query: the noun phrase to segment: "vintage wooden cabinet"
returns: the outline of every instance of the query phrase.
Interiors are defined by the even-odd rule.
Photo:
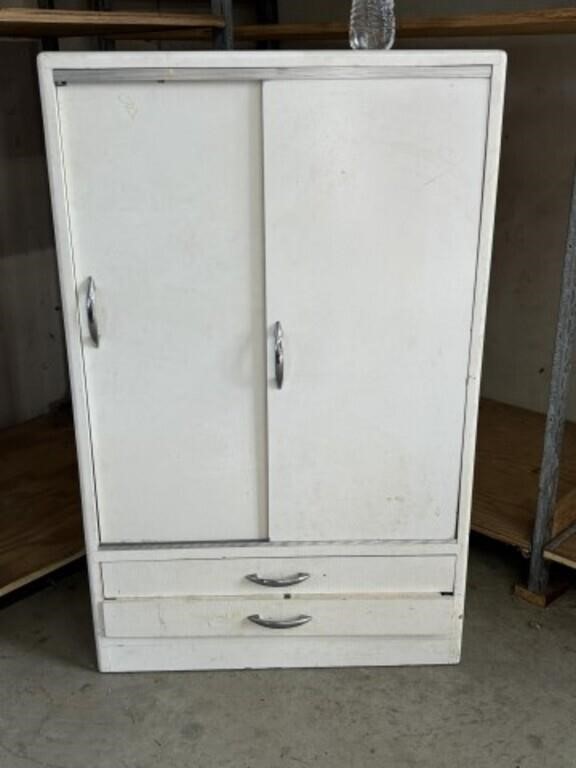
[[[310,52],[41,54],[39,66],[80,468],[94,619],[100,669],[117,670],[448,663],[460,658],[475,432],[501,127],[505,58],[500,52],[409,52]]]

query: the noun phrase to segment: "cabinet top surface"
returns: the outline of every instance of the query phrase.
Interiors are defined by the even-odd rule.
[[[351,51],[242,51],[224,52],[220,51],[198,52],[58,52],[40,53],[38,59],[40,71],[50,74],[56,70],[98,70],[119,69],[134,70],[152,68],[182,69],[199,68],[272,68],[276,69],[306,67],[386,68],[413,67],[505,67],[506,55],[503,51],[490,50],[438,51]]]

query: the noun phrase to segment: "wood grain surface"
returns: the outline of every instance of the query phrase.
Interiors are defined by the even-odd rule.
[[[0,8],[0,36],[23,37],[48,36],[60,37],[99,34],[109,34],[174,29],[222,28],[225,24],[220,17],[208,14],[158,13],[113,11],[109,12],[57,10],[52,10],[29,8]]]
[[[74,437],[71,416],[67,415],[44,416],[0,432],[0,595],[5,594],[81,556],[84,548]]]
[[[472,529],[495,539],[517,546],[527,552],[530,548],[532,531],[538,491],[538,479],[543,442],[545,416],[527,410],[488,400],[483,400],[480,407],[472,520]],[[559,490],[560,499],[576,486],[576,425],[567,423]]]
[[[576,32],[576,8],[561,8],[521,12],[403,18],[398,18],[397,29],[397,38],[413,38],[545,34],[563,34]],[[237,40],[336,40],[348,37],[348,24],[343,22],[305,23],[255,25],[238,26],[234,33]]]

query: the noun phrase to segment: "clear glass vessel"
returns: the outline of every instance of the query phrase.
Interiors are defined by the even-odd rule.
[[[349,31],[350,46],[354,49],[390,49],[394,43],[396,26],[394,0],[352,0]]]

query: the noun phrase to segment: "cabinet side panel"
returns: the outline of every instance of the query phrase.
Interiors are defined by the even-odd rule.
[[[501,53],[498,62],[493,66],[490,84],[490,100],[486,147],[486,157],[480,231],[478,264],[467,392],[467,404],[460,492],[460,508],[458,538],[459,555],[457,559],[457,569],[455,590],[459,606],[458,614],[462,620],[468,558],[468,542],[471,513],[477,427],[487,306],[498,182],[506,76],[506,55]]]
[[[51,59],[47,54],[39,54],[38,63],[40,89],[53,221],[56,246],[60,289],[66,342],[71,395],[74,412],[74,422],[82,505],[82,511],[88,568],[90,576],[90,592],[98,661],[101,667],[105,662],[100,653],[101,615],[99,607],[102,596],[99,564],[94,560],[99,538],[92,466],[92,450],[90,437],[81,341],[79,334],[78,310],[76,301],[75,280],[66,191],[66,183],[61,142],[61,130],[57,89],[54,83]]]

